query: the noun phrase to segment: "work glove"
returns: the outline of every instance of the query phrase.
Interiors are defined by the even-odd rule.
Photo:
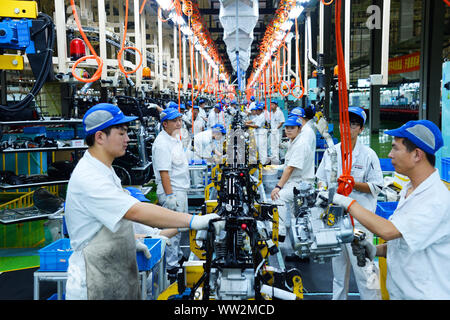
[[[199,215],[193,215],[190,222],[189,228],[195,230],[203,230],[208,229],[209,223],[209,221],[214,219],[218,219],[221,217],[220,216],[214,213],[213,214]],[[225,227],[225,221],[223,220],[221,221],[217,221],[213,223],[215,229],[216,235],[220,234],[220,233]]]
[[[142,242],[140,240],[136,239],[136,251],[138,252],[142,252],[147,259],[150,259],[151,257],[150,251],[149,251],[147,246]]]
[[[373,260],[376,255],[376,247],[371,243],[367,240],[361,240],[363,241],[354,242],[354,240],[351,244],[352,250],[353,255],[357,256],[361,254],[362,252],[370,261],[374,261]]]
[[[349,197],[334,193],[334,195],[332,201],[333,204],[344,207],[347,211],[348,211],[350,207],[354,202],[355,200]],[[328,202],[329,200],[329,191],[320,191],[316,199],[316,206],[322,206]]]
[[[176,211],[177,207],[177,201],[176,197],[173,193],[168,195],[164,203],[164,206],[169,209],[172,210]]]
[[[171,242],[169,238],[165,236],[158,234],[160,235],[152,235],[151,238],[154,239],[159,239],[164,240],[165,244],[168,246],[172,245],[171,244]]]

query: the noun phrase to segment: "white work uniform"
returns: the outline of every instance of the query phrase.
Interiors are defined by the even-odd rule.
[[[357,259],[352,253],[351,244],[346,244],[341,246],[342,252],[339,256],[332,258],[333,276],[333,300],[340,300],[347,299],[351,267],[354,273],[357,286],[362,300],[377,300],[381,299],[381,294],[379,288],[370,284],[371,271],[376,270],[374,262],[366,261],[366,267],[359,267],[357,264]],[[362,206],[371,212],[375,212],[377,203],[377,196],[384,182],[379,159],[374,151],[367,146],[364,146],[358,139],[352,152],[352,165],[351,174],[356,182],[368,183],[371,193],[364,193],[354,189],[349,196],[354,199]],[[325,152],[322,160],[317,170],[316,175],[318,180],[324,182],[329,186],[333,182],[330,181],[332,164],[328,152]],[[337,168],[338,166],[337,179],[342,175],[341,143],[334,145],[337,152]],[[369,242],[373,242],[373,234],[363,226],[354,218],[355,228],[364,231]]]
[[[157,188],[158,201],[163,207],[167,207],[167,198],[161,180],[160,171],[168,171],[172,188],[172,191],[176,198],[177,202],[177,206],[176,211],[181,212],[188,212],[187,190],[189,189],[190,185],[189,169],[188,160],[180,139],[171,136],[163,129],[158,135],[153,144],[152,149],[152,154],[153,166]],[[178,234],[171,239],[172,245],[167,248],[166,256],[167,270],[178,267],[178,261],[182,258],[182,253],[178,243],[182,235]]]
[[[270,142],[271,158],[272,164],[279,164],[279,144],[282,136],[281,131],[283,129],[277,127],[281,124],[285,122],[285,118],[283,113],[278,106],[275,112],[271,111],[270,126]]]
[[[211,129],[214,125],[219,124],[225,126],[224,114],[222,110],[218,113],[215,112],[214,108],[209,112],[208,119],[208,129]]]
[[[387,242],[387,273],[386,286],[389,293],[390,299],[396,299],[409,300],[413,299],[428,300],[450,300],[450,276],[448,270],[450,263],[450,192],[441,180],[437,170],[424,181],[405,199],[406,192],[412,186],[410,182],[400,193],[400,199],[397,208],[389,219],[403,236]]]
[[[259,115],[255,116],[252,121],[258,128],[255,129],[255,139],[259,156],[259,159],[263,166],[267,163],[267,128],[265,128],[265,124],[268,119],[268,115],[265,110]]]
[[[314,183],[314,157],[316,145],[316,140],[311,128],[304,126],[301,131],[294,140],[288,142],[288,148],[285,157],[284,169],[289,166],[294,168],[289,178],[282,188],[278,193],[280,198],[276,202],[283,205],[278,207],[280,220],[279,223],[279,235],[286,235],[286,228],[290,228],[293,208],[293,190],[301,181],[312,184]]]
[[[213,148],[214,145],[212,131],[213,130],[209,129],[195,135],[194,138],[194,159],[197,159],[210,160],[212,156]]]
[[[132,222],[123,218],[126,212],[139,201],[122,188],[120,179],[111,167],[108,167],[86,151],[75,168],[69,180],[65,206],[65,218],[73,253],[69,259],[68,276],[66,288],[66,300],[102,299],[136,299],[139,288],[136,259],[136,247],[132,225]],[[127,278],[127,274],[132,275],[132,282]],[[137,290],[132,293],[126,292]],[[137,288],[132,288],[135,284]]]

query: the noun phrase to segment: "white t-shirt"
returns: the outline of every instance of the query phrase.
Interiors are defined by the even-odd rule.
[[[225,126],[225,122],[223,110],[218,113],[215,112],[214,108],[209,112],[208,119],[208,128],[210,129],[216,124],[221,124]]]
[[[195,159],[204,159],[211,158],[213,149],[213,143],[212,130],[208,129],[208,130],[201,132],[194,136],[194,155]]]
[[[283,113],[279,107],[277,107],[277,109],[275,112],[271,111],[270,126],[272,130],[279,130],[282,128],[278,129],[278,127],[280,124],[285,122],[285,118]]]
[[[424,299],[429,300],[450,299],[450,273],[448,269],[450,265],[450,192],[441,180],[437,170],[424,181],[405,199],[406,191],[411,187],[410,183],[402,189],[398,206],[390,218],[390,220],[403,236],[387,242],[387,276],[386,285],[391,299]]]
[[[188,160],[185,152],[184,151],[182,143],[179,138],[172,137],[163,129],[156,138],[152,146],[152,161],[157,187],[157,194],[165,193],[164,192],[159,171],[168,171],[170,178],[172,189],[176,190],[185,191],[189,188],[190,184],[189,169]]]
[[[293,141],[288,141],[288,149],[285,156],[285,167],[288,166],[295,167],[288,181],[293,181],[298,182],[303,181],[312,184],[314,183],[315,156],[316,142],[316,137],[311,128],[305,126]]]
[[[378,194],[377,190],[380,190],[384,184],[383,175],[381,170],[379,158],[371,148],[362,144],[358,139],[352,152],[352,165],[351,174],[356,182],[368,183],[372,193],[364,193],[353,189],[352,193],[348,196],[357,201],[362,206],[371,212],[375,212],[377,204],[377,198]],[[329,186],[332,182],[330,181],[332,166],[330,156],[326,151],[316,173],[317,180],[324,182]],[[342,175],[342,170],[341,143],[334,145],[337,152],[337,168],[338,166],[337,179]]]
[[[65,218],[71,244],[74,251],[69,260],[67,287],[67,299],[87,299],[86,274],[85,262],[82,250],[103,226],[114,232],[118,230],[123,217],[132,206],[139,201],[122,188],[120,179],[113,170],[95,158],[87,150],[84,155],[79,161],[72,174],[68,184],[65,206]]]

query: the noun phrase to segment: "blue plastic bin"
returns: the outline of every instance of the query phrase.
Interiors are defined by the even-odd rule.
[[[70,239],[66,238],[58,240],[39,250],[40,260],[40,271],[59,271],[63,272],[67,271],[69,258],[73,252],[70,246]],[[161,239],[149,239],[143,239],[149,250],[151,255],[151,259],[146,259],[142,252],[137,252],[136,257],[139,271],[150,270],[161,258]]]
[[[398,206],[398,202],[378,202],[377,205],[376,214],[386,219],[390,219],[389,218],[393,213],[397,207]]]
[[[389,158],[381,158],[380,161],[381,170],[384,171],[395,171],[395,169],[393,165],[392,164],[392,160]]]
[[[449,183],[450,183],[450,157],[446,157],[448,158],[442,158],[441,161],[442,166],[441,167],[441,179]]]
[[[157,239],[148,238],[144,239],[144,243],[149,249],[151,255],[151,259],[146,259],[143,253],[141,252],[137,252],[137,263],[139,271],[144,271],[151,270],[156,263],[161,259],[161,239]]]
[[[69,258],[73,252],[70,246],[70,240],[66,238],[58,240],[39,250],[40,260],[40,271],[60,271],[64,272],[67,271]]]

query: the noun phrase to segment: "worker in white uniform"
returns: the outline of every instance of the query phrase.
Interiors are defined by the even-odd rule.
[[[290,230],[293,206],[293,189],[301,182],[314,183],[314,162],[315,142],[311,139],[309,135],[302,135],[302,119],[294,115],[288,118],[284,125],[286,137],[289,139],[282,176],[275,187],[271,192],[271,199],[276,204],[281,204],[278,208],[279,214],[279,231],[280,241],[284,243],[280,247],[283,257],[290,256],[292,249],[289,239],[286,235]]]
[[[378,156],[371,148],[362,144],[357,137],[362,133],[367,117],[363,109],[356,107],[349,107],[349,115],[352,151],[352,165],[351,174],[354,178],[355,184],[350,197],[357,200],[360,204],[368,210],[374,212],[377,204],[377,197],[383,186],[383,177]],[[381,299],[381,293],[379,287],[372,284],[370,280],[377,268],[373,262],[368,262],[364,268],[358,266],[356,257],[351,254],[351,244],[341,245],[342,251],[340,255],[332,259],[333,281],[333,300],[344,300],[348,298],[349,282],[351,270],[353,271],[361,300],[377,300]],[[325,152],[322,160],[317,170],[316,175],[319,187],[326,187],[331,185],[334,181],[330,181],[332,166],[331,159],[328,152]],[[337,153],[337,177],[341,176],[342,172],[341,142],[334,147]],[[355,228],[364,231],[368,241],[373,241],[373,234],[359,223],[358,219],[354,219]]]
[[[220,103],[218,103],[213,106],[215,107],[211,109],[208,115],[208,122],[207,124],[209,129],[211,129],[214,125],[219,124],[225,126],[224,114]]]
[[[160,120],[163,128],[156,138],[152,146],[152,159],[157,189],[158,202],[164,207],[179,212],[188,212],[188,206],[187,191],[190,185],[188,161],[187,157],[180,139],[181,119],[182,115],[175,109],[171,108],[167,108],[160,116]],[[179,267],[179,261],[183,255],[182,251],[179,245],[181,235],[179,234],[171,238],[172,245],[166,256],[167,268],[171,282],[176,275]]]
[[[264,103],[260,103],[254,108],[256,115],[250,120],[246,122],[246,126],[255,129],[255,140],[259,157],[258,157],[262,165],[266,165],[268,161],[267,150],[268,152],[267,145],[267,126],[269,118],[268,113],[264,109]]]
[[[137,117],[126,117],[116,105],[101,103],[89,109],[83,119],[83,125],[86,135],[86,142],[88,149],[75,167],[68,184],[65,206],[65,218],[71,245],[73,252],[69,260],[66,296],[66,300],[105,299],[139,299],[139,291],[138,270],[136,260],[136,249],[143,250],[148,257],[148,249],[144,249],[140,242],[136,242],[132,221],[160,228],[184,228],[189,226],[193,229],[204,229],[208,227],[210,217],[193,216],[185,213],[179,213],[152,204],[141,202],[123,189],[121,183],[112,166],[114,159],[124,155],[129,141],[127,133],[128,123]]]
[[[251,113],[251,110],[257,106],[257,104],[256,100],[254,96],[251,96],[250,101],[250,102],[245,110],[246,113],[249,114]]]
[[[436,153],[443,145],[442,135],[438,127],[429,120],[408,121],[400,128],[384,132],[394,137],[392,143],[392,148],[389,154],[396,172],[408,177],[410,181],[407,186],[402,189],[397,208],[388,220],[377,215],[360,204],[358,200],[337,194],[333,198],[333,203],[345,207],[349,213],[368,229],[388,242],[375,246],[369,241],[364,241],[363,246],[366,256],[372,260],[375,256],[386,257],[387,271],[386,286],[390,299],[413,300],[450,300],[450,278],[448,274],[450,243],[450,192],[440,178],[439,172],[435,167]],[[360,249],[353,246],[354,254],[358,254]]]
[[[271,159],[271,163],[276,165],[280,163],[279,154],[279,146],[282,134],[281,129],[285,121],[284,114],[278,106],[278,102],[276,99],[271,101],[270,116],[270,141]]]
[[[215,163],[214,159],[220,156],[221,157],[223,153],[223,139],[226,132],[224,126],[220,124],[216,124],[210,129],[201,132],[194,136],[194,159],[200,159],[205,160],[209,164]]]

